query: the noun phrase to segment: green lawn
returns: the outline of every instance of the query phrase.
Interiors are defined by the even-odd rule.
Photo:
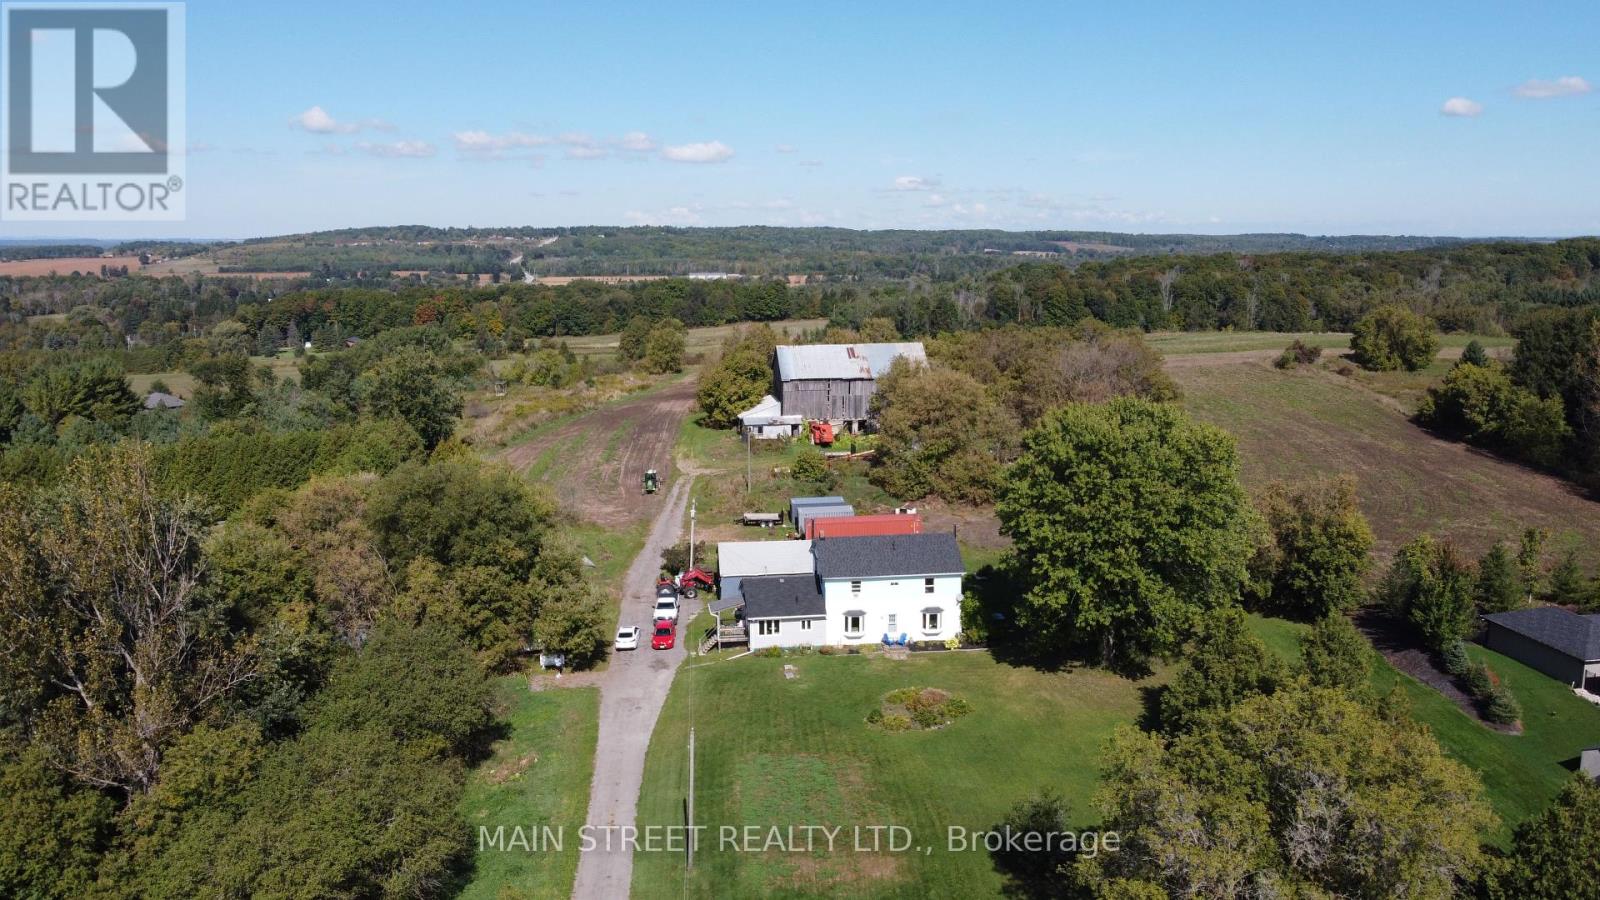
[[[564,827],[566,839],[562,851],[479,848],[469,882],[459,895],[460,900],[522,900],[526,898],[564,898],[570,895],[578,861],[577,830],[586,817],[596,738],[599,694],[595,688],[554,689],[536,693],[527,690],[525,675],[511,675],[498,680],[496,687],[503,718],[510,723],[509,735],[495,745],[492,756],[472,771],[460,808],[477,848],[480,828],[504,827],[507,834],[520,825],[528,835],[541,826]]]
[[[651,741],[639,807],[639,825],[679,825],[687,786],[687,736],[691,714],[697,734],[696,822],[709,827],[686,886],[682,856],[668,852],[641,852],[635,855],[634,896],[953,897],[995,896],[1003,885],[985,852],[948,853],[946,828],[989,829],[1020,799],[1048,785],[1072,802],[1074,824],[1089,825],[1100,751],[1115,725],[1134,721],[1141,714],[1141,690],[1156,681],[1132,682],[1091,668],[1051,674],[1003,665],[979,652],[920,655],[898,662],[875,655],[756,657],[686,666],[679,674]],[[943,730],[892,734],[870,729],[864,719],[887,692],[910,685],[943,688],[971,702],[972,712]],[[835,851],[738,853],[718,846],[719,827],[791,825],[844,826]],[[851,848],[852,827],[895,824],[910,829],[917,847],[930,846],[931,853],[856,853]],[[799,670],[795,681],[782,677],[786,662]]]
[[[1374,650],[1372,686],[1377,695],[1386,695],[1398,681],[1409,699],[1414,718],[1428,726],[1448,753],[1480,773],[1487,797],[1503,823],[1494,840],[1504,842],[1515,825],[1543,808],[1572,774],[1570,768],[1582,748],[1600,743],[1600,709],[1581,700],[1563,685],[1511,659],[1474,644],[1469,644],[1469,655],[1491,666],[1522,704],[1524,734],[1507,735],[1486,728],[1432,688],[1394,670]],[[1298,658],[1298,636],[1307,626],[1275,619],[1251,617],[1252,629],[1275,651],[1291,659]]]
[[[1204,331],[1200,332],[1153,332],[1146,335],[1146,342],[1166,354],[1180,355],[1231,352],[1285,348],[1296,339],[1328,351],[1348,350],[1351,334],[1343,332],[1299,332]],[[1464,347],[1470,340],[1477,340],[1487,348],[1512,346],[1515,340],[1508,336],[1497,336],[1462,334],[1437,334],[1441,348]]]

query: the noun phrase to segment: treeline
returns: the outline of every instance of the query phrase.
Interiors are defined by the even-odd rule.
[[[1590,306],[1576,309],[1544,309],[1529,314],[1513,329],[1518,343],[1509,366],[1493,360],[1471,347],[1440,383],[1429,388],[1416,417],[1428,427],[1532,463],[1560,471],[1592,488],[1600,487],[1600,308]]]
[[[1149,257],[1086,263],[1075,268],[1043,263],[1018,266],[990,276],[984,291],[983,319],[1000,323],[1069,325],[1089,316],[1109,324],[1153,330],[1350,330],[1358,319],[1375,308],[1394,304],[1428,316],[1446,331],[1492,331],[1509,326],[1534,307],[1600,305],[1595,273],[1600,269],[1600,239],[1585,238],[1541,244],[1523,243],[1475,244],[1409,252],[1344,254],[1312,253]]]

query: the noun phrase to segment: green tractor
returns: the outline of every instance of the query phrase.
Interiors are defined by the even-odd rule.
[[[646,494],[653,494],[657,492],[659,488],[659,477],[657,472],[654,468],[645,471],[643,478],[643,489]]]

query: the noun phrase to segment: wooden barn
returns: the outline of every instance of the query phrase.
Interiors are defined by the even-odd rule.
[[[869,407],[879,377],[886,373],[895,359],[902,357],[917,363],[926,363],[925,349],[920,342],[894,343],[833,344],[780,346],[776,348],[773,395],[779,400],[784,416],[799,415],[810,421],[825,420],[852,431],[860,430],[870,419]]]

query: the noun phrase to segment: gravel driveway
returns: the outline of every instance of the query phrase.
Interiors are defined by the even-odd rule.
[[[613,654],[609,668],[601,677],[598,743],[586,825],[598,846],[580,855],[573,896],[582,900],[612,900],[629,895],[633,854],[620,846],[620,826],[634,826],[647,746],[675,674],[686,653],[681,632],[676,647],[669,651],[650,650],[647,633],[641,636],[640,650]],[[693,476],[681,474],[670,487],[664,508],[657,517],[644,546],[626,573],[621,624],[649,626],[661,551],[679,541]],[[679,624],[686,624],[700,608],[699,600],[684,601]],[[612,847],[605,847],[606,834],[611,836]]]

